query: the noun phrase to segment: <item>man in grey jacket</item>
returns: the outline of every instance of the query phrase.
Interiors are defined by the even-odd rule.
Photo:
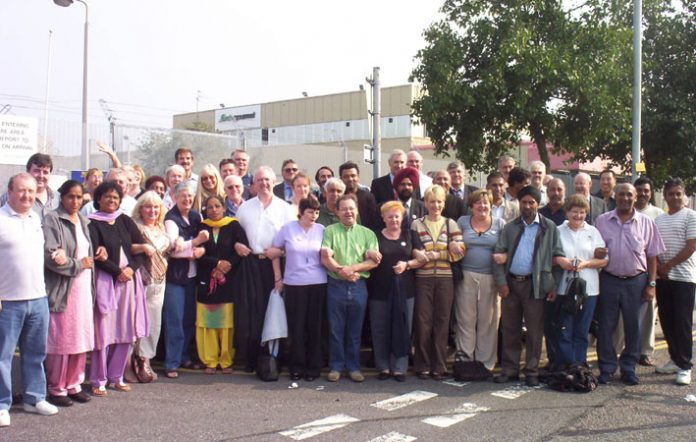
[[[502,301],[502,345],[501,374],[494,378],[494,382],[501,383],[519,380],[522,324],[523,318],[527,328],[526,347],[525,382],[529,387],[539,385],[538,369],[541,352],[544,327],[543,317],[545,300],[552,302],[555,300],[557,287],[560,280],[560,272],[552,273],[553,257],[564,255],[557,227],[552,221],[537,213],[541,196],[539,190],[532,186],[526,186],[520,190],[517,196],[519,201],[521,216],[508,223],[503,230],[494,249],[496,264],[494,268],[494,275]]]

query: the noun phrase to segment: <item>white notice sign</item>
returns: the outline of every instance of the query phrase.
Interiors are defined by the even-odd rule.
[[[0,115],[0,161],[4,164],[21,165],[25,165],[29,157],[33,154],[37,152],[37,130],[38,122],[36,118],[15,116],[11,115]]]

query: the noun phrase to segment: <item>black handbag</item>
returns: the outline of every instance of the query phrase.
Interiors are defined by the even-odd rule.
[[[264,382],[269,382],[278,381],[279,377],[279,374],[277,358],[271,354],[267,345],[266,344],[260,353],[257,360],[256,371],[257,376]]]
[[[454,262],[450,262],[450,265],[454,281],[462,281],[464,278],[463,269],[461,265],[461,260]],[[447,229],[447,248],[449,254],[450,237],[449,218],[445,218],[445,221]]]
[[[573,274],[567,278],[568,285],[565,296],[561,297],[563,298],[562,310],[566,313],[573,315],[582,310],[587,295],[586,286],[586,281],[578,275],[578,272],[573,272]]]
[[[462,353],[464,352],[457,352],[453,366],[453,372],[455,381],[461,382],[480,381],[484,381],[488,379],[493,375],[491,373],[481,361],[471,360]]]

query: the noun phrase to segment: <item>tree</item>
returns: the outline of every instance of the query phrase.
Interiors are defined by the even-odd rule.
[[[556,153],[569,152],[582,159],[589,145],[605,146],[630,139],[630,81],[630,58],[631,28],[612,19],[624,11],[612,2],[589,0],[574,9],[564,9],[562,0],[446,0],[441,10],[446,17],[424,31],[426,47],[417,53],[417,65],[410,78],[421,83],[424,94],[413,103],[413,116],[425,124],[438,154],[448,155],[451,148],[470,167],[481,170],[492,168],[497,158],[519,142],[522,136],[528,134],[537,145],[542,161],[549,166],[547,145]]]

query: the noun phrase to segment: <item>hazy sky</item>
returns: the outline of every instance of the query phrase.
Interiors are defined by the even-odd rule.
[[[437,18],[442,0],[355,0],[348,2],[309,0],[281,1],[185,0],[88,0],[90,6],[89,59],[89,115],[92,122],[107,121],[97,101],[104,98],[121,123],[171,127],[171,114],[195,111],[197,90],[201,91],[200,109],[249,104],[299,97],[303,91],[316,95],[354,90],[372,71],[373,66],[380,66],[382,86],[405,84],[414,65],[413,57],[423,45],[422,31]],[[49,119],[79,121],[81,109],[84,6],[78,2],[66,8],[55,5],[52,0],[0,0],[0,52],[2,59],[0,79],[0,107],[10,103],[13,114],[42,117],[45,96],[49,30],[53,31]]]

